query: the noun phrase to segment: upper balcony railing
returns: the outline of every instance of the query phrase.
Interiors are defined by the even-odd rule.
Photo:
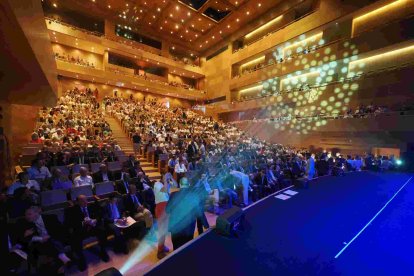
[[[239,74],[234,74],[231,79],[236,79],[241,77],[255,72],[266,68],[270,68],[279,64],[287,62],[296,59],[301,58],[306,55],[328,47],[338,43],[346,42],[350,42],[350,41],[361,37],[367,33],[376,29],[383,28],[390,25],[400,21],[414,17],[414,14],[410,14],[403,18],[399,18],[377,26],[365,30],[352,38],[348,37],[344,37],[328,42],[330,43],[325,43],[321,45],[316,45],[308,46],[299,52],[293,53],[289,55],[285,55],[285,56],[278,59],[271,59],[266,62],[256,64],[253,68],[249,68],[245,69]]]
[[[182,59],[172,56],[165,56],[161,54],[161,50],[156,49],[138,42],[132,41],[128,41],[122,37],[116,38],[107,36],[104,34],[97,32],[90,31],[85,29],[74,26],[62,21],[49,17],[45,17],[46,20],[59,24],[72,29],[78,31],[82,32],[86,34],[95,36],[115,42],[129,47],[133,49],[139,50],[159,56],[163,57],[180,64],[199,68],[200,64],[197,62],[190,62],[190,59]]]

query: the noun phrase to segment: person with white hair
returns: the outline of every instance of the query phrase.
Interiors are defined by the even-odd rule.
[[[75,178],[74,181],[74,187],[89,185],[93,186],[94,185],[92,177],[89,174],[88,176],[88,172],[87,168],[83,167],[81,167],[80,170],[80,175]]]

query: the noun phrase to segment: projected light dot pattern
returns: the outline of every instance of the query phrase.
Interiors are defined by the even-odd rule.
[[[270,78],[262,82],[263,86],[259,94],[264,95],[272,95],[267,100],[268,105],[266,109],[276,120],[270,120],[267,124],[272,124],[275,129],[286,130],[300,134],[307,134],[311,131],[315,131],[319,127],[326,125],[327,121],[313,116],[318,114],[322,115],[327,114],[335,115],[348,110],[348,106],[350,99],[359,88],[358,83],[346,83],[333,89],[332,94],[328,97],[321,98],[327,90],[327,84],[336,80],[343,80],[362,73],[362,71],[354,72],[354,68],[350,68],[349,63],[358,59],[358,51],[355,45],[345,42],[343,45],[346,49],[340,58],[336,55],[332,54],[332,50],[329,46],[322,51],[314,54],[313,57],[305,55],[299,56],[292,64],[297,67],[302,66],[304,70],[300,70],[280,77]],[[286,44],[277,48],[273,55],[275,57],[285,56],[292,54],[292,50],[297,53],[301,52],[306,48],[311,49],[317,45],[322,45],[326,42],[321,38],[317,41],[313,40],[307,41],[305,36],[301,36],[298,41]],[[300,43],[295,50],[291,46]],[[274,69],[271,74],[278,73],[278,69]],[[357,65],[357,69],[362,70],[363,66]],[[282,72],[286,70],[286,66],[282,66]],[[300,120],[295,118],[297,116],[303,117]],[[287,93],[279,93],[287,90]],[[284,48],[289,48],[285,52]]]

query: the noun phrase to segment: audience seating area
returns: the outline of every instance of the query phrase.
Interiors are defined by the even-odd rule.
[[[134,195],[138,204],[121,214],[135,217],[140,225],[132,236],[142,238],[142,231],[152,233],[152,218],[155,214],[154,183],[159,182],[177,188],[187,179],[191,187],[199,191],[199,201],[205,211],[219,214],[234,204],[243,207],[291,184],[301,185],[313,177],[332,174],[340,175],[346,171],[359,171],[363,169],[387,170],[396,168],[394,157],[368,155],[363,158],[323,152],[316,156],[305,149],[297,149],[284,145],[270,144],[248,135],[232,124],[226,124],[185,109],[176,107],[170,108],[154,101],[139,102],[134,100],[107,96],[102,103],[97,102],[94,92],[89,89],[81,91],[76,88],[65,93],[54,108],[42,108],[39,113],[39,120],[28,145],[22,148],[18,178],[7,190],[2,191],[2,208],[7,214],[11,228],[28,219],[28,207],[36,205],[43,211],[42,216],[52,215],[57,217],[61,224],[67,226],[69,240],[61,241],[70,249],[65,249],[68,254],[73,251],[80,270],[85,270],[87,263],[77,245],[69,242],[77,232],[72,213],[75,208],[86,208],[92,220],[91,227],[97,228],[93,239],[82,238],[84,247],[97,242],[101,248],[101,260],[108,261],[104,239],[120,237],[109,228],[110,223],[103,215],[113,201],[118,200],[126,205],[130,204]],[[119,121],[126,137],[132,141],[134,153],[126,154],[114,138],[108,119]],[[56,261],[56,255],[49,252],[34,252],[30,251],[25,252],[34,258],[28,258],[29,267],[40,271],[44,265],[38,257],[44,253]],[[161,180],[148,178],[140,163],[156,168],[163,176]],[[19,245],[23,236],[12,235],[12,244]]]

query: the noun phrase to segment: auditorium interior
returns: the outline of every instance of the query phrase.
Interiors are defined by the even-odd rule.
[[[414,275],[414,265],[408,253],[414,241],[414,179],[414,80],[414,0],[1,0],[0,5],[0,220],[2,275],[164,275],[172,273],[194,275]]]

